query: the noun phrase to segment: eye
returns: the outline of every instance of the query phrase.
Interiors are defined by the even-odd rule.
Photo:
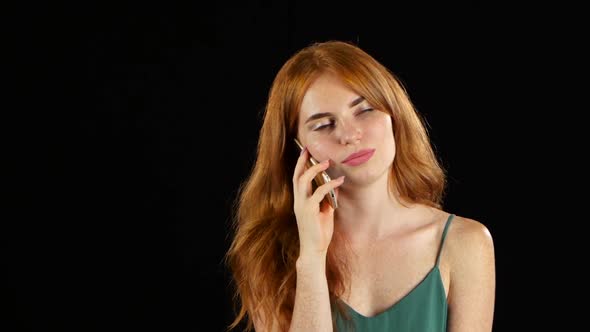
[[[374,111],[374,109],[372,108],[366,108],[368,109],[364,109],[358,112],[357,115],[359,115],[370,112]]]
[[[311,129],[314,131],[319,131],[325,129],[330,128],[334,126],[335,122],[334,120],[330,120],[326,123],[320,123],[316,125]]]

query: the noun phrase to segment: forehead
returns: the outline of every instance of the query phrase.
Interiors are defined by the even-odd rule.
[[[322,74],[311,84],[305,93],[301,104],[300,117],[307,117],[315,113],[324,112],[333,112],[344,107],[348,108],[348,105],[359,96],[356,92],[351,89],[339,78],[333,74]]]

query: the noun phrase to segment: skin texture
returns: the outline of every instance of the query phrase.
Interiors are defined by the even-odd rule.
[[[329,244],[339,249],[344,243],[332,243],[335,222],[351,250],[343,252],[350,267],[350,287],[341,299],[359,313],[369,317],[388,309],[411,291],[429,272],[434,266],[444,226],[449,214],[443,210],[419,204],[407,204],[389,191],[388,180],[396,150],[391,117],[385,112],[375,109],[365,101],[351,107],[350,103],[360,97],[334,75],[325,73],[318,77],[305,93],[299,115],[298,138],[306,148],[299,158],[293,175],[294,207],[300,239],[300,255],[297,261],[297,287],[290,331],[332,331],[332,325],[325,269],[326,255]],[[450,227],[441,253],[440,270],[449,306],[448,330],[452,332],[471,331],[492,331],[495,294],[495,264],[493,239],[488,229],[477,220],[456,216]],[[376,149],[372,159],[358,166],[349,166],[341,163],[347,156],[362,149]],[[334,180],[312,191],[312,178],[324,169]],[[336,188],[339,207],[336,211],[321,199],[331,188]],[[305,162],[310,155],[323,163],[306,169]],[[254,317],[255,331],[264,331],[262,325],[263,317]],[[309,116],[327,112],[327,116],[308,122]]]

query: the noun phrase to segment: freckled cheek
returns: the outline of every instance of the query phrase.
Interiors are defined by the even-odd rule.
[[[310,142],[308,148],[312,156],[319,162],[329,158],[329,154],[325,145],[318,141],[314,141],[316,142]]]
[[[380,121],[376,121],[372,126],[372,129],[367,131],[367,135],[380,140],[384,139],[388,136],[392,135],[392,126],[389,117],[388,117]]]
[[[338,161],[333,158],[337,158],[332,147],[327,143],[318,142],[314,142],[309,144],[309,150],[311,154],[314,158],[320,162],[327,159],[331,159],[330,166],[326,171],[331,178],[335,178],[343,174],[342,173],[337,165]]]

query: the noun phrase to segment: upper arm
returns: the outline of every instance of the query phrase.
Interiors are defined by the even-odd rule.
[[[450,279],[448,296],[449,310],[448,328],[450,332],[472,331],[492,331],[495,299],[495,264],[494,245],[492,235],[484,225],[475,220],[464,218],[457,218],[449,230],[449,247]]]

